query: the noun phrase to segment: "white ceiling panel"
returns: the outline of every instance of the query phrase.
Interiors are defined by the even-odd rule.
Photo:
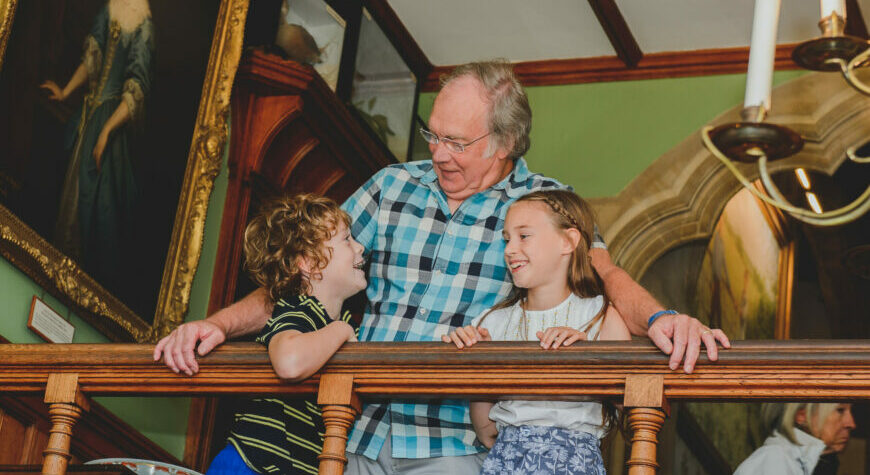
[[[523,61],[604,56],[611,56],[615,53],[587,1],[579,0],[443,0],[432,1],[410,0],[388,0],[389,4],[433,65],[453,65],[481,59],[506,58],[512,61]]]
[[[437,66],[459,64],[470,61],[500,57],[515,61],[597,57],[616,55],[587,0],[388,0],[398,17],[432,63]],[[755,0],[615,0],[643,54],[649,53],[742,47],[749,46]],[[819,0],[783,0],[777,41],[781,44],[797,43],[818,36]],[[857,0],[866,24],[870,25],[870,0]]]
[[[749,46],[750,41],[755,0],[655,0],[615,0],[643,53],[739,47]],[[778,43],[796,43],[818,35],[819,2],[812,0],[783,0],[778,31]]]

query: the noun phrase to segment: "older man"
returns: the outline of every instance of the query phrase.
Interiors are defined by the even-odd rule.
[[[503,258],[504,244],[500,234],[507,208],[517,198],[533,190],[564,187],[555,180],[530,172],[522,155],[528,150],[532,114],[525,94],[507,63],[487,62],[460,66],[447,78],[434,104],[427,129],[420,130],[429,144],[433,160],[388,166],[376,174],[342,205],[353,220],[353,236],[372,253],[367,307],[360,331],[360,341],[432,341],[451,330],[464,325],[506,295],[512,284]],[[469,421],[467,401],[449,401],[431,404],[395,400],[387,403],[365,405],[348,442],[348,473],[420,473],[479,472],[483,447],[474,444],[475,436]],[[685,371],[691,372],[703,341],[710,359],[717,359],[717,341],[729,347],[728,338],[719,330],[708,329],[694,318],[668,311],[612,262],[600,237],[589,254],[615,304],[633,333],[650,337],[665,353],[671,354],[671,367],[675,370],[685,355]],[[187,323],[159,342],[153,354],[157,360],[163,352],[167,366],[190,375],[198,370],[193,351],[199,341],[198,353],[204,355],[226,338],[260,330],[270,315],[261,290],[204,320]]]

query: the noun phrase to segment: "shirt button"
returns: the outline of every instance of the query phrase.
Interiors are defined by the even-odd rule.
[[[441,269],[440,268],[436,268],[434,272],[436,273],[434,274],[439,274],[441,273]]]
[[[426,311],[426,310],[421,308],[419,312],[421,315],[425,315]]]

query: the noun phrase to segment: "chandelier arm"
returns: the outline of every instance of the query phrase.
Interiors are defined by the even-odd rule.
[[[864,200],[856,209],[842,216],[831,218],[818,218],[797,216],[792,213],[788,213],[794,217],[794,218],[812,225],[823,226],[835,226],[848,223],[855,220],[870,210],[870,200]]]
[[[805,222],[811,222],[814,224],[823,222],[826,223],[841,224],[856,218],[865,212],[870,208],[870,187],[868,187],[860,196],[848,204],[837,209],[822,213],[810,212],[801,208],[802,212],[800,217],[807,218]],[[776,201],[783,202],[788,202],[781,193],[771,178],[767,169],[767,156],[761,156],[758,163],[760,175],[764,188]],[[789,213],[799,219],[801,219],[792,212]]]
[[[805,216],[812,218],[832,218],[844,215],[850,212],[857,207],[864,201],[870,199],[870,187],[868,187],[857,199],[846,205],[837,209],[822,213],[810,212],[802,208],[800,208],[806,212]],[[774,200],[782,202],[789,202],[781,193],[771,178],[767,168],[767,156],[761,156],[758,163],[760,178],[765,189],[771,196]]]
[[[853,58],[848,62],[847,62],[841,58],[830,58],[825,62],[839,65],[844,79],[854,88],[861,93],[866,95],[870,95],[870,86],[857,79],[854,75],[854,69],[860,67],[862,63],[870,59],[870,48]]]
[[[867,65],[868,60],[870,60],[870,46],[862,52],[858,54],[850,60],[848,65],[851,70],[863,67]]]
[[[797,219],[812,224],[822,226],[829,226],[841,224],[855,219],[870,209],[870,187],[857,199],[845,207],[828,212],[819,214],[793,205],[784,199],[772,182],[766,168],[766,156],[762,155],[759,161],[759,166],[762,177],[762,184],[766,179],[773,188],[773,192],[765,186],[766,191],[772,196],[759,192],[737,168],[728,157],[723,154],[713,143],[709,135],[713,127],[707,126],[701,130],[702,140],[708,151],[722,163],[743,186],[759,199],[775,207],[787,212]],[[844,213],[843,208],[851,210]],[[779,197],[775,199],[771,196]]]
[[[856,152],[858,147],[856,146],[851,146],[846,152],[848,158],[853,162],[865,164],[870,163],[870,156],[858,156]]]
[[[702,129],[702,139],[705,146],[735,177],[741,184],[758,198],[771,205],[790,213],[810,213],[805,209],[796,207],[784,200],[777,201],[772,197],[758,191],[744,175],[739,170],[728,157],[723,154],[713,143],[708,133],[714,128],[711,126],[707,126]]]

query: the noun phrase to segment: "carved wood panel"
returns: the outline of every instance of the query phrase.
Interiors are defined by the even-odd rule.
[[[209,312],[213,312],[227,305],[251,289],[243,283],[240,274],[243,232],[246,224],[263,199],[281,193],[315,192],[329,196],[341,202],[374,173],[391,161],[390,155],[365,127],[361,125],[312,68],[259,51],[253,50],[242,59],[232,95],[232,125],[230,155],[228,159],[229,181],[223,215],[217,261],[212,286]]]
[[[97,403],[92,403],[91,411],[85,412],[74,428],[71,450],[72,454],[71,464],[79,464],[93,459],[115,457],[129,457],[156,460],[181,465],[180,461],[119,419]],[[41,465],[43,461],[43,451],[47,446],[50,424],[48,418],[48,407],[42,400],[41,396],[8,397],[0,397],[0,465]]]

